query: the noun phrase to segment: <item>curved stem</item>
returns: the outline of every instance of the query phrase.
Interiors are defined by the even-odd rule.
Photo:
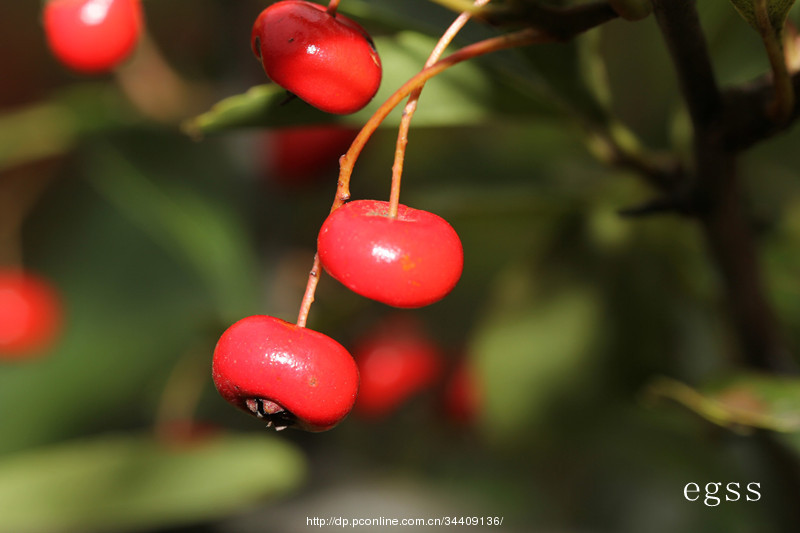
[[[791,116],[794,109],[794,88],[788,70],[782,42],[779,38],[780,28],[774,28],[770,20],[766,0],[760,0],[755,3],[754,7],[760,35],[765,47],[770,64],[773,76],[774,93],[768,111],[772,119],[779,123],[787,122]]]
[[[430,79],[458,63],[493,52],[537,43],[552,42],[555,38],[538,30],[529,28],[478,42],[463,48],[445,58],[422,70],[410,79],[384,102],[361,129],[348,150],[340,159],[340,171],[336,193],[330,212],[334,211],[340,207],[350,198],[349,183],[355,163],[367,141],[393,109],[406,97]],[[319,276],[319,258],[316,254],[299,312],[298,325],[304,326],[313,300]]]
[[[301,306],[296,324],[301,327],[305,327],[310,309],[315,297],[316,287],[319,281],[320,264],[319,255],[317,252],[314,257],[312,268],[309,273],[309,277],[302,301],[301,302]]]
[[[328,13],[335,16],[340,0],[330,0],[326,10]]]
[[[412,92],[404,109],[399,128],[392,171],[392,176],[389,211],[388,216],[393,219],[397,216],[404,160],[406,150],[408,142],[408,134],[412,118],[416,110],[417,104],[424,85],[421,85]],[[460,14],[442,36],[437,43],[423,67],[431,67],[441,56],[457,34],[469,20],[471,16],[470,12],[465,11]],[[490,0],[474,0],[474,7],[481,7],[488,4]]]
[[[496,51],[539,43],[551,42],[555,39],[548,34],[527,27],[526,29],[481,41],[465,47],[424,69],[411,78],[383,103],[362,128],[348,150],[340,159],[340,168],[338,185],[336,195],[331,208],[331,212],[343,205],[350,197],[349,184],[352,172],[356,161],[368,140],[392,110],[405,98],[430,79],[458,63]]]

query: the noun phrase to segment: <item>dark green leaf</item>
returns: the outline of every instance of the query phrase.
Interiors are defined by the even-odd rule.
[[[109,145],[106,150],[97,152],[95,164],[99,167],[90,174],[93,185],[126,216],[167,249],[180,255],[198,272],[216,298],[223,323],[235,321],[254,307],[254,294],[253,287],[257,286],[257,261],[250,244],[245,237],[247,233],[230,206],[216,202],[186,187],[168,189],[147,177]]]

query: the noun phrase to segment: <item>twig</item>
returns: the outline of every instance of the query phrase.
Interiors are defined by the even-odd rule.
[[[787,68],[786,59],[782,43],[779,38],[782,28],[774,28],[770,19],[766,0],[757,0],[754,5],[754,9],[760,35],[765,47],[772,71],[774,92],[768,108],[768,113],[773,120],[780,124],[788,121],[792,113],[794,106],[795,94]]]
[[[776,371],[788,371],[795,366],[779,335],[773,310],[765,294],[754,236],[744,212],[740,183],[736,171],[736,154],[726,149],[723,132],[725,127],[723,99],[715,78],[694,0],[653,0],[654,12],[676,68],[683,97],[689,110],[694,132],[694,172],[690,190],[707,247],[721,275],[735,331],[738,336],[743,358],[748,366]]]
[[[760,142],[771,138],[787,129],[800,115],[800,102],[795,99],[790,113],[780,122],[776,122],[770,115],[768,110],[775,91],[772,76],[765,76],[748,84],[731,88],[724,92],[726,113],[724,117],[723,140],[726,149],[732,151],[743,151]],[[793,87],[793,91],[796,95],[800,89],[800,73],[796,73],[788,79]]]
[[[421,85],[410,94],[402,115],[401,121],[399,126],[392,172],[389,212],[388,217],[397,218],[401,184],[404,161],[411,121],[416,110],[424,85]],[[470,12],[464,10],[455,20],[442,35],[424,65],[425,68],[431,67],[441,56],[458,33],[471,18]],[[486,5],[491,0],[475,0],[474,7],[480,7]]]

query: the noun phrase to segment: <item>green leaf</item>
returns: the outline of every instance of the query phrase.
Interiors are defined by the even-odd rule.
[[[129,127],[141,121],[115,86],[99,83],[85,83],[75,85],[60,91],[45,101],[0,114],[0,170],[69,152],[85,134]]]
[[[759,3],[765,3],[769,22],[772,28],[778,36],[781,34],[788,14],[795,0],[730,0],[736,9],[745,21],[758,31],[762,32],[761,24],[759,24],[759,18],[757,10]]]
[[[486,397],[484,426],[491,437],[512,438],[522,430],[540,423],[557,400],[568,397],[580,388],[580,376],[590,367],[589,358],[598,338],[601,313],[593,290],[580,285],[557,283],[558,288],[537,286],[526,269],[513,269],[504,274],[498,293],[500,301],[479,328],[470,350],[485,384]]]
[[[562,108],[577,112],[581,118],[602,123],[606,121],[606,112],[586,80],[587,68],[583,41],[584,35],[566,43],[553,43],[524,47],[520,51],[540,80],[550,100],[559,104]]]
[[[741,374],[724,379],[699,389],[669,378],[660,378],[653,381],[647,389],[648,397],[654,399],[666,398],[676,401],[710,421],[721,426],[742,432],[747,432],[755,428],[767,429],[782,432],[800,432],[800,379],[795,378],[760,374]]]
[[[105,150],[94,152],[96,170],[88,174],[93,185],[126,216],[166,249],[183,257],[199,274],[217,301],[223,323],[231,322],[257,307],[257,300],[253,288],[257,286],[257,260],[246,237],[247,232],[229,204],[212,200],[187,187],[168,188],[144,175],[141,171],[109,145]]]
[[[297,125],[333,121],[333,116],[329,120],[327,115],[300,101],[289,101],[289,96],[285,90],[276,84],[266,84],[252,87],[244,93],[225,98],[217,103],[208,111],[185,122],[182,126],[182,130],[193,138],[200,139],[203,135],[235,128],[262,126],[274,126]]]
[[[106,435],[87,440],[60,444],[4,457],[0,462],[0,533],[120,531],[151,529],[161,526],[219,518],[265,499],[277,497],[297,488],[304,479],[306,467],[303,456],[285,441],[261,435],[256,436],[222,434],[209,436],[197,442],[168,445],[147,435]]]

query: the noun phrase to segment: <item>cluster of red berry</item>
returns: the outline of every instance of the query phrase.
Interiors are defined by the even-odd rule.
[[[381,420],[387,418],[413,397],[439,385],[439,407],[448,420],[459,425],[468,425],[478,417],[481,403],[482,388],[468,360],[456,360],[455,365],[447,365],[442,348],[428,336],[420,323],[403,314],[383,320],[354,346],[352,352],[359,369],[361,381],[355,411],[361,417],[370,420]]]
[[[378,384],[388,370],[380,359],[386,356],[364,355],[358,366],[346,348],[326,335],[306,328],[304,323],[292,324],[271,316],[257,315],[243,318],[224,332],[215,348],[212,373],[216,387],[226,400],[278,428],[293,426],[317,432],[333,427],[351,411],[358,396],[365,411],[386,409],[431,382],[438,373],[438,361],[429,353],[407,345],[393,361],[403,363],[389,373],[395,373],[388,388]],[[463,249],[458,235],[445,220],[429,212],[378,200],[358,200],[336,205],[321,227],[317,242],[319,263],[331,276],[359,295],[399,308],[414,308],[432,304],[447,295],[459,280],[463,265]],[[284,0],[269,6],[258,17],[252,30],[252,49],[270,79],[310,105],[327,112],[339,114],[352,113],[366,106],[378,90],[382,75],[381,62],[371,37],[360,25],[332,9],[301,0]],[[363,365],[379,369],[380,379]],[[359,393],[359,365],[362,377]]]
[[[212,374],[217,389],[227,401],[279,428],[291,425],[314,431],[330,429],[353,409],[359,386],[359,370],[351,354],[333,339],[305,327],[305,317],[292,324],[274,317],[258,315],[241,319],[224,332],[215,348]],[[463,249],[458,235],[445,220],[429,212],[400,205],[393,194],[393,201],[339,199],[322,226],[317,241],[319,263],[331,276],[356,293],[394,307],[415,308],[432,304],[447,295],[460,279],[463,265]],[[294,96],[329,114],[349,114],[364,108],[376,94],[382,78],[382,64],[372,38],[360,24],[337,12],[338,0],[325,7],[305,0],[283,0],[270,5],[258,15],[251,33],[251,46],[269,78]],[[112,70],[130,55],[141,35],[143,22],[140,0],[49,0],[44,7],[44,27],[52,51],[64,64],[81,73],[98,73]],[[402,397],[435,377],[435,365],[405,381]],[[365,379],[362,394],[374,405],[375,386]],[[305,314],[313,295],[304,299]]]

